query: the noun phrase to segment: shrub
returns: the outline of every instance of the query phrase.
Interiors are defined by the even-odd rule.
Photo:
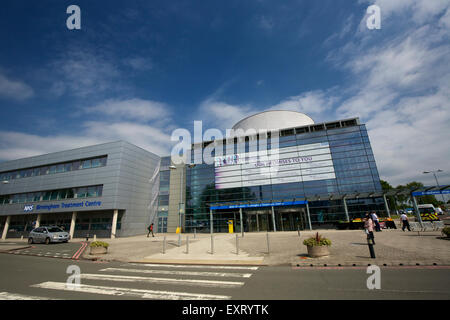
[[[446,235],[448,237],[450,237],[450,227],[445,227],[444,229],[443,227],[442,233]]]
[[[101,247],[108,248],[109,244],[105,242],[99,241],[95,241],[91,243],[90,246],[91,247]]]
[[[315,236],[304,240],[303,243],[304,245],[309,246],[331,246],[331,240],[328,239],[323,237],[317,232]]]

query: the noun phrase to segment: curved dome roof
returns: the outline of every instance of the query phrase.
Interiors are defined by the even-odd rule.
[[[263,129],[269,130],[290,128],[295,127],[304,126],[314,124],[314,121],[308,116],[306,114],[294,111],[280,110],[272,110],[270,111],[265,111],[248,117],[241,120],[233,126],[233,130],[241,129],[245,130],[252,129],[258,130]]]

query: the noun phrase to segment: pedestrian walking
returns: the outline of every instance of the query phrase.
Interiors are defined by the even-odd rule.
[[[373,244],[375,244],[375,239],[373,231],[374,223],[371,218],[370,214],[367,214],[365,218],[364,219],[364,224],[365,232],[367,235],[368,239],[372,239]]]
[[[377,232],[381,232],[382,230],[381,231],[381,226],[380,226],[378,217],[375,212],[372,212],[371,215],[371,217],[375,225],[375,231]]]
[[[411,231],[407,215],[404,213],[400,216],[400,220],[402,221],[402,231],[405,231],[405,227],[406,229],[407,227],[408,231]]]
[[[153,223],[150,223],[152,224],[148,227],[148,231],[149,231],[147,235],[148,238],[151,232],[152,236],[153,237],[154,237],[153,228]]]

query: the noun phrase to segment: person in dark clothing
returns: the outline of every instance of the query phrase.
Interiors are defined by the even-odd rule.
[[[408,231],[411,231],[408,219],[406,214],[404,213],[400,216],[400,220],[402,221],[402,231],[405,231],[405,227],[406,229],[407,227]]]
[[[154,237],[153,228],[153,223],[150,223],[152,224],[148,227],[148,231],[149,231],[147,235],[148,238],[151,232],[152,236],[153,237]]]

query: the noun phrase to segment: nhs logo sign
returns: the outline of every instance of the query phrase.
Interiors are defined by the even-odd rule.
[[[34,205],[25,205],[24,208],[24,212],[30,212],[34,210]]]

